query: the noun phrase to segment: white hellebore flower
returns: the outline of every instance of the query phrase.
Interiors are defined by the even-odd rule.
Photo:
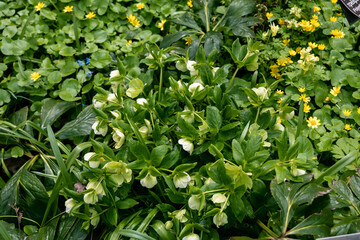
[[[110,75],[110,79],[112,79],[112,78],[120,76],[119,70],[115,70],[111,71]]]
[[[217,213],[213,218],[213,222],[219,229],[219,226],[224,225],[228,223],[228,218],[226,214],[227,213],[221,212]]]
[[[204,86],[200,83],[194,83],[190,85],[189,88],[188,88],[191,93],[193,93],[197,90],[198,91],[200,91],[204,89]]]
[[[84,196],[84,202],[88,204],[95,204],[98,200],[98,194],[101,198],[104,194],[105,196],[105,192],[102,186],[101,182],[94,181],[90,181],[86,186],[87,190],[90,189],[93,191],[87,192]]]
[[[194,233],[190,233],[190,234],[182,238],[182,240],[200,240],[200,239],[199,235],[198,235]]]
[[[187,67],[184,61],[182,61],[178,60],[176,63],[176,65],[175,65],[178,70],[183,72],[187,71]]]
[[[140,184],[144,187],[149,188],[149,189],[154,187],[157,183],[157,181],[156,177],[153,176],[148,173],[145,177],[146,178],[144,178],[140,180]]]
[[[266,88],[264,87],[260,87],[258,88],[252,88],[252,89],[257,95],[260,99],[262,101],[269,98],[268,96],[268,92]]]
[[[175,213],[175,218],[176,218],[182,223],[184,223],[188,221],[188,219],[184,216],[186,212],[186,209],[181,209],[183,210],[175,211],[176,215]]]
[[[307,174],[306,173],[306,171],[302,169],[295,169],[297,170],[293,171],[293,175],[295,176],[299,176]]]
[[[197,211],[201,210],[206,206],[206,202],[204,200],[204,204],[202,206],[200,206],[201,204],[202,195],[200,194],[196,195],[193,195],[189,198],[188,203],[190,209],[195,210],[199,210]],[[201,209],[199,208],[201,207]]]
[[[99,160],[96,158],[90,159],[95,155],[97,154],[94,152],[89,152],[84,155],[84,160],[89,162],[89,166],[92,168],[97,168],[100,164],[100,160]]]
[[[110,102],[117,102],[117,98],[115,94],[111,93],[109,95],[108,93],[107,100]]]
[[[144,98],[139,98],[136,100],[137,104],[138,104],[142,106],[149,104],[148,103],[148,101]]]
[[[194,151],[194,147],[193,143],[186,139],[182,138],[178,140],[178,142],[181,146],[182,144],[183,149],[188,152],[189,152],[191,156],[193,149]]]
[[[98,120],[96,120],[92,126],[92,130],[93,129],[95,134],[98,135],[100,135],[105,136],[107,132],[107,128],[108,128],[106,124],[101,124],[99,127],[100,121]]]
[[[93,102],[93,104],[95,108],[99,108],[103,107],[105,103],[100,101],[98,101],[94,99]]]
[[[120,129],[115,129],[114,128],[115,132],[112,137],[113,139],[116,143],[115,146],[114,144],[115,149],[120,149],[123,144],[125,140],[125,136],[121,131]]]
[[[198,74],[198,70],[197,70],[193,67],[196,65],[196,61],[193,61],[189,60],[188,62],[187,60],[187,64],[186,66],[189,71],[190,71],[190,75],[196,75]]]
[[[226,202],[226,207],[225,205],[224,209],[231,204],[228,202],[226,197],[225,194],[217,193],[213,195],[211,200],[212,200],[214,204],[220,204],[222,208],[223,206]]]
[[[69,198],[69,199],[65,201],[66,213],[70,213],[70,212],[72,209],[77,203],[77,201],[72,198]]]
[[[182,173],[178,173],[174,176],[173,181],[176,188],[186,188],[188,183],[191,181],[191,178],[189,174],[185,172],[180,172]]]

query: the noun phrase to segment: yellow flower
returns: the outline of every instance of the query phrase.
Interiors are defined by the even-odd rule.
[[[276,93],[280,95],[284,94],[284,91],[283,91],[279,89],[278,90],[277,88]]]
[[[309,117],[308,121],[307,119],[308,125],[306,126],[313,128],[318,128],[319,124],[320,126],[320,121],[321,120],[317,119],[317,117]]]
[[[282,102],[283,98],[282,98],[276,102],[278,103],[279,104]]]
[[[331,99],[328,97],[326,97],[325,101],[329,101]]]
[[[342,87],[338,87],[334,86],[330,91],[330,92],[333,96],[337,96],[340,92],[340,88]]]
[[[337,18],[333,16],[331,17],[330,18],[331,23],[332,22],[336,22],[337,20]]]
[[[313,10],[314,8],[314,12],[317,12],[321,10],[321,8],[316,6],[314,6]]]
[[[42,2],[38,2],[38,3],[34,8],[37,10],[35,11],[39,11],[46,5]]]
[[[137,19],[136,18],[134,15],[130,14],[131,15],[127,16],[127,18],[130,24],[131,24],[135,27],[141,26],[140,25],[140,21]]]
[[[275,23],[271,23],[270,26],[270,28],[272,32],[272,37],[275,37],[277,34],[280,27],[279,26],[274,24]]]
[[[296,51],[292,50],[290,50],[289,53],[291,56],[295,56],[297,54]]]
[[[306,102],[304,105],[304,111],[305,113],[309,113],[311,109],[311,108]]]
[[[164,29],[164,25],[166,22],[166,20],[163,20],[159,22],[157,27],[160,28],[161,31],[165,30]]]
[[[351,125],[349,124],[345,124],[344,129],[348,131],[351,130]]]
[[[331,0],[331,3],[336,4],[337,2],[337,0]]]
[[[319,44],[318,47],[319,50],[324,50],[326,46],[323,44]]]
[[[93,13],[95,12],[90,12],[86,15],[84,16],[88,19],[91,19],[95,17],[97,15]]]
[[[314,14],[312,17],[312,19],[317,20],[318,20],[318,16]]]
[[[336,13],[337,16],[342,16],[342,15],[341,11],[340,13]]]
[[[34,82],[38,80],[41,76],[39,72],[34,72],[30,75],[31,79],[31,80],[35,81]]]
[[[278,116],[277,119],[277,124],[281,124],[282,121],[280,116]]]
[[[290,41],[290,39],[284,39],[283,42],[285,46],[289,46],[288,45]]]
[[[318,45],[318,44],[310,42],[308,42],[309,47],[311,47],[313,49],[319,46]]]
[[[360,106],[357,110],[357,113],[360,114]]]
[[[129,40],[126,44],[126,46],[127,46],[131,45],[132,41],[133,40]]]
[[[143,3],[137,3],[136,6],[138,9],[139,10],[143,9],[145,6],[145,4]]]
[[[346,117],[350,116],[352,112],[353,111],[351,111],[347,109],[343,110],[342,112],[345,116]]]
[[[285,20],[281,19],[278,20],[279,25],[281,25],[281,26],[285,25]]]
[[[298,88],[298,91],[301,93],[305,92],[306,89],[304,88],[300,88],[302,87]]]
[[[183,40],[185,40],[185,44],[188,45],[189,45],[193,42],[192,41],[191,37],[188,37]]]
[[[345,35],[344,32],[340,31],[342,30],[334,29],[336,30],[332,30],[330,33],[333,35],[332,38],[344,38]]]
[[[287,63],[293,63],[293,62],[290,57],[287,57],[286,60]]]
[[[73,6],[66,6],[63,10],[64,13],[71,12],[73,11]]]
[[[301,47],[297,47],[296,49],[296,53],[298,53],[303,49]]]
[[[271,13],[266,13],[267,20],[268,19],[270,19],[273,15],[274,17],[273,13],[269,12]]]
[[[310,97],[307,97],[306,94],[302,94],[301,96],[300,94],[299,100],[301,100],[306,103],[308,103],[310,101]]]
[[[287,59],[283,59],[281,56],[281,58],[277,60],[277,65],[282,66],[286,66],[287,61],[285,60]]]
[[[192,0],[188,0],[187,4],[191,9],[193,6]]]

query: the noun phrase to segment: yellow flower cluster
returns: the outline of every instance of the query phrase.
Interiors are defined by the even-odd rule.
[[[129,40],[126,44],[126,46],[128,46],[132,44],[132,40]]]
[[[279,79],[283,76],[279,73],[279,65],[275,64],[275,65],[270,66],[271,72],[270,71],[271,76],[277,79]]]
[[[290,39],[284,39],[283,42],[284,45],[287,46],[289,45],[290,41]]]
[[[310,97],[307,97],[306,94],[301,94],[299,98],[299,100],[301,100],[305,103],[311,102],[310,101]]]
[[[30,76],[31,80],[35,81],[34,82],[38,80],[41,76],[39,72],[33,72]]]
[[[64,13],[72,12],[73,10],[73,6],[66,6],[63,10]]]
[[[304,111],[305,113],[309,113],[311,109],[311,108],[306,102],[304,105]]]
[[[277,65],[282,66],[286,66],[286,64],[288,64],[293,63],[293,62],[290,57],[288,57],[285,59],[284,60],[281,56],[281,58],[277,60]]]
[[[332,96],[337,96],[340,92],[341,87],[337,87],[335,86],[330,90],[330,94],[334,95]]]
[[[336,29],[334,31],[333,29],[330,33],[333,35],[332,38],[343,38],[345,37],[345,33],[340,30]]]
[[[187,4],[191,9],[193,6],[192,0],[188,0]]]
[[[191,37],[187,37],[183,40],[185,40],[185,44],[188,45],[189,45],[193,42],[192,41]]]
[[[137,3],[136,6],[138,10],[140,10],[144,8],[145,6],[145,4],[143,3]]]
[[[141,26],[140,25],[140,21],[137,19],[136,18],[134,15],[130,14],[131,15],[127,16],[128,22],[134,26],[135,27]]]
[[[317,29],[316,28],[320,26],[320,22],[318,20],[318,16],[314,15],[313,15],[312,19],[309,21],[303,19],[298,25],[301,27],[302,27],[303,31],[313,32]]]
[[[273,13],[270,12],[269,14],[269,12],[267,13],[266,14],[267,19],[270,19],[273,15],[274,17]]]
[[[84,16],[88,19],[91,19],[95,17],[97,15],[93,13],[95,12],[90,12],[86,15]]]

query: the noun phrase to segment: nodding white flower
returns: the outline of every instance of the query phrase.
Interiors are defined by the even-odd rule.
[[[148,101],[144,98],[139,98],[136,100],[137,104],[138,104],[143,106],[148,104]]]
[[[110,75],[110,79],[112,79],[112,78],[120,76],[119,70],[115,70],[111,71]]]
[[[98,135],[100,135],[105,136],[107,132],[108,126],[107,128],[106,122],[104,125],[104,123],[99,126],[100,122],[99,120],[96,120],[92,126],[92,130],[93,129],[95,134]]]
[[[198,70],[197,70],[193,67],[197,64],[196,61],[193,61],[189,60],[188,62],[187,60],[187,64],[186,66],[189,71],[190,71],[190,75],[198,75]]]
[[[84,160],[89,162],[89,166],[92,168],[97,168],[100,164],[100,160],[97,158],[90,159],[95,155],[97,154],[93,152],[89,152],[84,155]]]
[[[188,113],[180,116],[187,122],[190,123],[190,124],[194,122],[195,117],[193,112],[190,111],[186,105],[183,111],[184,113]]]
[[[121,115],[119,111],[115,110],[116,111],[110,111],[110,112],[115,118],[119,118]]]
[[[188,203],[190,209],[195,210],[199,210],[197,211],[201,210],[206,206],[206,202],[204,200],[204,204],[201,207],[201,209],[200,208],[202,196],[203,195],[199,194],[197,195],[193,195],[189,198]]]
[[[220,204],[225,202],[226,201],[226,197],[225,194],[217,193],[213,195],[211,200],[216,204],[216,203],[220,203]]]
[[[182,223],[184,223],[188,221],[189,220],[185,217],[186,209],[182,209],[182,210],[175,211],[175,218],[176,218]]]
[[[173,181],[176,188],[186,188],[188,183],[191,181],[191,178],[189,174],[185,172],[181,172],[179,173],[178,173],[174,176]]]
[[[175,65],[178,70],[184,72],[188,70],[187,67],[188,66],[184,63],[186,62],[180,61],[179,60],[175,63],[177,64]]]
[[[121,131],[120,129],[115,129],[114,128],[115,132],[112,137],[115,142],[116,142],[114,146],[116,150],[117,149],[120,149],[123,144],[125,140],[125,136]]]
[[[108,93],[107,100],[110,102],[117,102],[117,98],[115,94],[111,93],[109,95]]]
[[[70,213],[71,209],[77,204],[77,201],[72,198],[69,198],[69,199],[65,201],[66,213]]]
[[[204,86],[200,83],[194,83],[190,85],[189,88],[188,88],[191,93],[193,93],[197,90],[198,91],[200,91],[204,89]]]
[[[198,235],[194,233],[190,233],[190,234],[182,238],[182,240],[200,240],[200,239],[199,235]]]
[[[131,181],[132,177],[132,170],[125,167],[127,166],[125,162],[120,161],[118,162],[112,161],[107,163],[106,163],[103,169],[106,169],[106,172],[112,174],[109,178],[113,181],[117,183],[119,187],[124,181],[127,183],[129,183]]]
[[[93,101],[93,105],[95,108],[99,108],[103,107],[105,103],[100,101],[98,101],[94,99]]]
[[[227,213],[221,212],[217,213],[213,218],[213,222],[219,229],[219,225],[220,226],[224,225],[228,223],[228,218],[226,214]]]
[[[262,101],[269,98],[268,96],[268,92],[266,88],[264,87],[260,87],[258,88],[252,88],[253,92],[254,91],[261,101]]]
[[[189,152],[191,156],[193,149],[194,151],[194,147],[193,143],[186,139],[182,138],[178,140],[178,142],[181,146],[182,144],[183,149],[188,152]]]
[[[103,197],[101,196],[105,195],[105,192],[102,186],[101,182],[94,181],[90,181],[85,188],[90,189],[93,191],[87,192],[84,196],[84,202],[88,204],[95,204],[97,201],[98,203],[98,196]]]
[[[157,181],[156,177],[153,176],[148,173],[145,177],[146,178],[144,178],[140,180],[140,184],[144,187],[149,188],[149,189],[154,187],[157,183]]]
[[[274,130],[284,131],[285,127],[284,129],[284,126],[281,124],[278,123],[274,125]]]
[[[96,193],[101,196],[105,195],[105,192],[103,187],[101,183],[101,182],[89,180],[91,181],[87,184],[86,189],[95,189]]]

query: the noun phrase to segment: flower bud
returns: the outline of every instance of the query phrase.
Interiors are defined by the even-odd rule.
[[[138,104],[142,106],[149,104],[148,103],[148,101],[144,98],[139,98],[136,100],[137,104]]]
[[[173,226],[173,222],[171,221],[167,221],[165,224],[165,228],[168,230],[170,230]]]
[[[262,101],[269,98],[268,96],[268,92],[266,88],[264,87],[260,87],[258,88],[252,88],[252,89],[257,95],[261,101]]]
[[[113,139],[116,143],[115,146],[114,144],[115,149],[120,149],[123,144],[125,140],[125,136],[121,131],[120,129],[115,129],[114,128],[115,132],[112,137]]]
[[[190,61],[188,61],[186,66],[189,71],[190,71],[190,75],[192,76],[194,75],[198,75],[198,69],[197,71],[194,67],[197,63],[194,61],[188,60]]]
[[[69,198],[69,199],[65,201],[66,213],[70,213],[70,212],[72,209],[77,203],[77,201],[72,198]]]
[[[111,70],[110,76],[110,80],[115,77],[119,77],[120,75],[119,70],[113,70],[112,72]]]
[[[189,88],[188,88],[191,93],[194,93],[196,91],[200,91],[204,89],[204,86],[200,83],[194,83],[190,85]]]
[[[100,135],[105,136],[107,132],[108,127],[106,123],[102,123],[101,125],[99,120],[96,120],[92,126],[92,130],[93,129],[95,134],[98,135]]]
[[[111,93],[109,95],[108,93],[107,100],[107,101],[112,102],[117,102],[117,98],[115,94]]]
[[[185,217],[186,209],[182,209],[182,210],[175,211],[175,218],[176,218],[182,223],[184,223],[188,221],[189,220]]]
[[[194,233],[190,233],[190,234],[182,238],[182,240],[200,240],[200,239],[199,235],[198,235]]]
[[[189,198],[188,203],[190,209],[194,210],[198,210],[198,211],[202,210],[205,207],[206,203],[205,201],[204,203],[201,207],[201,209],[200,208],[202,197],[202,195],[200,194],[196,195],[193,195]]]

